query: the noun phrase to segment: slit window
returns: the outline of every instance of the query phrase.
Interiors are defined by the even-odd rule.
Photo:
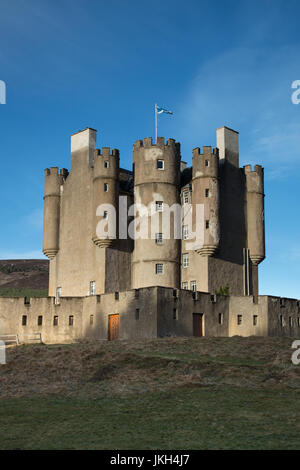
[[[224,318],[223,313],[219,313],[218,316],[218,321],[219,325],[222,325],[224,321]]]
[[[94,315],[90,315],[90,325],[93,325],[94,323]]]
[[[109,162],[110,161],[106,160],[104,162],[104,168],[109,168]]]
[[[258,322],[258,316],[257,315],[253,315],[253,326],[257,326]]]
[[[70,316],[69,317],[69,326],[73,326],[74,324],[74,316],[72,315]]]
[[[242,323],[242,315],[237,315],[237,325],[241,325]]]
[[[43,316],[39,315],[41,316],[38,316],[38,321],[37,322],[38,326],[42,326],[43,322]]]
[[[209,220],[206,220],[206,229],[209,229]]]
[[[53,326],[58,326],[58,316],[54,316],[53,321]]]
[[[105,211],[103,213],[103,218],[106,219],[108,218],[108,213],[109,212]]]
[[[27,315],[23,315],[22,318],[22,326],[26,326],[27,324]]]
[[[138,320],[140,319],[140,310],[137,308],[135,312],[135,319]]]
[[[95,295],[95,281],[91,281],[90,284],[90,295],[93,296]]]
[[[176,320],[178,319],[178,312],[176,308],[174,308],[173,311],[173,319]]]
[[[210,166],[210,164],[209,160],[205,160],[205,166],[208,167]]]
[[[210,197],[210,190],[209,189],[205,189],[205,196],[206,198]]]
[[[108,192],[108,184],[106,183],[104,183],[104,192]]]

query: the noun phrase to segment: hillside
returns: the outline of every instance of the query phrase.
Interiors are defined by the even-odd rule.
[[[7,364],[0,367],[0,448],[5,449],[257,449],[297,449],[300,445],[300,367],[291,363],[291,338],[234,338],[173,338],[148,341],[86,342],[68,345],[31,345],[8,348],[7,353]]]
[[[44,259],[38,260],[29,260],[0,260],[0,295],[14,295],[19,293],[24,295],[31,291],[39,291],[44,292],[48,289],[49,269],[49,261]]]

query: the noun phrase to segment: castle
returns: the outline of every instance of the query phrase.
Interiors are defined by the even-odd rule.
[[[0,299],[0,328],[6,333],[17,332],[21,337],[34,332],[40,332],[45,342],[62,342],[85,338],[110,339],[150,338],[177,335],[191,336],[274,335],[297,336],[300,332],[300,301],[259,295],[258,288],[258,266],[265,257],[264,201],[264,170],[260,165],[239,167],[239,133],[231,129],[223,127],[217,129],[216,148],[206,147],[194,149],[192,168],[181,160],[180,144],[172,139],[166,141],[160,136],[154,144],[151,137],[136,141],[133,147],[133,171],[120,168],[118,150],[105,147],[100,150],[96,148],[96,130],[88,128],[71,136],[71,170],[45,169],[43,253],[50,259],[49,298],[33,299],[24,303],[23,299]]]

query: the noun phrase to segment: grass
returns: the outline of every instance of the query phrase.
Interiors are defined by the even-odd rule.
[[[32,298],[39,297],[37,298],[43,297],[47,297],[48,295],[48,290],[46,289],[39,289],[17,288],[9,287],[5,288],[3,287],[1,288],[0,286],[0,297],[28,297]]]
[[[0,449],[243,449],[300,449],[300,366],[291,365],[291,338],[235,338],[180,338],[161,340],[129,342],[97,342],[66,345],[33,345],[7,349],[7,365],[0,367]]]

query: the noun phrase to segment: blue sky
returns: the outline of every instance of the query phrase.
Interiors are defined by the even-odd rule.
[[[7,84],[7,105],[0,105],[1,205],[0,259],[41,257],[44,168],[51,166],[70,167],[70,134],[88,126],[98,129],[98,146],[109,146],[120,149],[122,167],[130,168],[134,140],[154,135],[154,102],[173,110],[174,116],[161,116],[159,134],[177,139],[182,145],[182,156],[190,165],[193,146],[215,145],[215,130],[224,124],[240,132],[240,165],[259,163],[265,167],[266,238],[267,258],[260,266],[260,293],[300,298],[299,195],[300,153],[300,106],[291,103],[291,83],[300,78],[300,41],[299,26],[300,4],[295,1],[262,0],[258,1],[228,0],[224,1],[130,0],[84,0],[0,0],[0,78]]]

